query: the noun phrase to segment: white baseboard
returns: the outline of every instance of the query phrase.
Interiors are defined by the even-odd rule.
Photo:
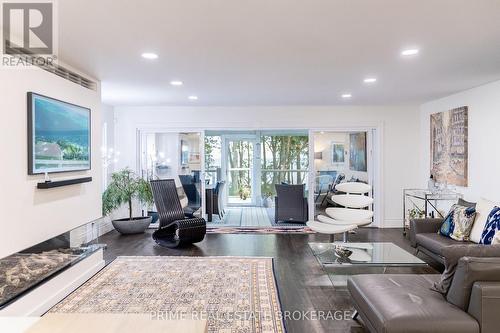
[[[99,237],[113,230],[114,228],[112,225],[111,221],[108,217],[108,219],[103,219],[99,225],[98,230],[98,234],[97,236]]]
[[[0,310],[0,316],[41,316],[56,304],[67,296],[105,266],[103,258],[103,250],[100,249],[88,257],[70,267],[44,283],[34,289],[11,304]]]
[[[385,219],[382,228],[403,228],[403,220],[401,219]]]

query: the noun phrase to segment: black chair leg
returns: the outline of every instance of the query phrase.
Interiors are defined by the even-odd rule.
[[[314,201],[316,203],[320,197],[322,193],[321,192],[320,190],[316,197]]]
[[[330,192],[331,191],[328,191],[322,200],[321,205],[322,207],[324,205],[325,201],[326,201],[328,196]]]

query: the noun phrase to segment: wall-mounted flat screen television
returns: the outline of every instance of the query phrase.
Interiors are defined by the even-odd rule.
[[[29,92],[27,96],[28,102],[28,171],[30,175],[47,173],[89,170],[91,166],[91,120],[90,109],[65,102],[34,93]]]

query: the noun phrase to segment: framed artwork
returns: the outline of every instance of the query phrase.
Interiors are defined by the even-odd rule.
[[[182,165],[186,165],[188,164],[189,150],[189,146],[187,141],[181,139],[181,149],[180,164]]]
[[[332,145],[332,164],[341,164],[345,163],[345,147],[344,143],[339,143],[333,142]]]
[[[200,163],[200,153],[194,153],[194,152],[189,154],[189,163]]]
[[[367,172],[367,150],[366,148],[367,144],[366,136],[366,132],[360,132],[356,133],[349,133],[349,150],[350,148],[349,157],[349,169],[355,171]]]
[[[31,92],[27,93],[28,108],[28,175],[49,173],[91,170],[91,113],[90,109]]]
[[[448,184],[465,187],[468,187],[468,106],[464,106],[454,109],[430,115],[430,155],[431,168],[430,172],[437,183]]]

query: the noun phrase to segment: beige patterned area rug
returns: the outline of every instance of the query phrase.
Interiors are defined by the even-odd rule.
[[[119,257],[65,299],[49,311],[57,313],[149,313],[153,320],[174,319],[204,319],[208,321],[209,332],[260,332],[284,332],[285,328],[281,317],[281,309],[274,275],[272,258],[253,257]]]

